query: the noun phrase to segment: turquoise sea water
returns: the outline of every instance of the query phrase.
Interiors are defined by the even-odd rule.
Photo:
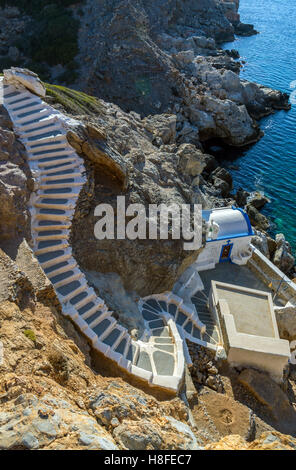
[[[272,202],[264,208],[263,213],[268,216],[273,223],[272,233],[283,232],[291,244],[295,254],[296,251],[296,90],[294,103],[290,112],[280,111],[260,121],[260,126],[266,135],[256,144],[243,152],[235,161],[238,169],[230,170],[233,176],[235,188],[242,187],[250,191],[257,189],[265,192],[270,198]],[[241,22],[254,24],[256,30],[261,31],[258,35],[245,38],[241,37],[234,42],[225,44],[224,48],[235,48],[240,52],[241,60],[245,60],[246,64],[241,72],[241,77],[254,81],[291,94],[296,88],[296,0],[240,0]],[[295,80],[294,89],[290,88],[290,84]]]

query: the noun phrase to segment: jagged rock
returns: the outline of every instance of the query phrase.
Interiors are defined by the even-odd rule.
[[[253,25],[251,24],[247,24],[239,22],[235,27],[235,32],[237,35],[244,36],[250,36],[258,34],[258,31],[255,30]]]
[[[60,440],[65,448],[81,448],[85,447],[90,450],[119,450],[111,435],[106,432],[92,417],[88,416],[78,408],[74,409],[71,403],[57,398],[49,394],[39,399],[34,394],[26,394],[21,395],[4,407],[5,411],[0,412],[0,450],[52,448],[53,450]]]
[[[253,206],[249,204],[246,205],[246,210],[249,217],[252,225],[259,230],[261,230],[266,231],[270,226],[270,224],[267,218],[262,214]]]
[[[239,188],[236,193],[235,198],[238,205],[238,206],[243,208],[247,203],[248,198],[250,194],[242,188]]]
[[[281,270],[286,274],[290,272],[293,267],[295,263],[295,259],[291,253],[291,247],[289,243],[285,240],[285,236],[282,234],[276,234],[276,244],[277,246],[273,258],[273,263]]]
[[[179,162],[178,167],[179,171],[192,177],[200,175],[203,171],[206,165],[205,160],[205,155],[192,144],[182,144],[179,148],[177,154],[179,157]]]
[[[86,125],[86,127],[78,130],[76,134],[72,129],[66,134],[69,142],[79,154],[83,154],[99,169],[103,168],[105,173],[111,176],[110,177],[118,180],[123,187],[126,187],[127,183],[127,168],[125,163],[121,156],[106,143],[106,139],[104,133],[102,135],[102,130],[93,125]]]
[[[157,115],[149,116],[143,120],[144,127],[155,137],[160,137],[163,144],[171,144],[175,142],[176,134],[176,115],[163,114],[161,115]]]
[[[232,177],[230,173],[224,168],[218,167],[211,174],[211,179],[213,183],[214,187],[220,191],[222,197],[227,197],[232,188]]]
[[[28,89],[32,92],[40,96],[45,97],[46,93],[46,89],[39,78],[37,74],[26,69],[14,67],[9,68],[11,69],[4,70],[4,77],[5,81],[9,84],[9,83],[13,84],[17,86],[23,86]]]
[[[252,239],[252,244],[262,253],[269,259],[270,259],[270,254],[268,242],[268,238],[267,238],[266,234],[263,233],[259,231],[255,231],[255,235]]]
[[[268,197],[261,193],[257,191],[255,192],[250,194],[247,201],[250,205],[254,206],[255,208],[259,210],[263,208],[265,205],[266,204],[270,202],[270,200]]]
[[[290,342],[296,339],[296,308],[292,306],[288,306],[281,308],[276,308],[275,310],[277,323],[280,337],[289,341]]]

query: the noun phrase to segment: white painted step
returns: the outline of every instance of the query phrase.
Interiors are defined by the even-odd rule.
[[[44,159],[65,156],[72,154],[73,150],[74,149],[69,150],[68,148],[63,148],[64,147],[51,151],[46,151],[49,149],[41,150],[41,152],[29,152],[29,155],[28,160],[31,161],[36,161]]]
[[[51,173],[55,173],[59,171],[67,170],[71,168],[76,168],[80,162],[79,161],[78,159],[73,156],[67,155],[63,156],[63,158],[53,157],[57,160],[53,160],[43,161],[48,159],[52,157],[47,157],[45,159],[39,160],[38,164],[39,168],[42,168],[41,175],[45,174],[47,175]],[[64,169],[63,167],[55,168],[59,165],[61,165],[66,164]],[[72,163],[72,167],[71,167],[67,164]]]
[[[36,99],[34,98],[32,98],[23,102],[14,104],[15,105],[10,105],[6,108],[9,110],[9,113],[14,115],[15,113],[20,112],[24,112],[26,111],[22,111],[32,106],[38,105],[42,105],[42,101],[36,97]]]
[[[37,241],[57,240],[67,240],[69,237],[69,231],[67,230],[47,230],[49,231],[44,231],[38,232],[38,233],[35,239]]]
[[[69,249],[63,251],[63,253],[56,257],[48,260],[49,261],[44,261],[40,262],[40,266],[41,265],[43,269],[48,268],[49,268],[63,262],[68,260],[72,258],[72,251]]]
[[[15,119],[14,122],[16,122],[17,125],[28,123],[34,120],[41,119],[51,116],[50,115],[48,111],[49,110],[43,109],[41,111],[34,113],[31,114],[31,115],[20,118]]]
[[[24,138],[25,140],[32,137],[38,137],[38,136],[48,132],[60,131],[60,127],[59,125],[54,123],[54,120],[53,123],[40,128],[25,132],[23,132]]]
[[[40,174],[42,175],[54,173],[58,171],[61,171],[73,168],[80,166],[82,161],[76,157],[74,155],[73,157],[67,156],[68,157],[58,159],[58,160],[47,162],[39,162],[38,164],[39,168],[41,168]]]
[[[43,183],[49,181],[54,181],[59,182],[57,181],[67,179],[71,178],[75,179],[76,178],[81,178],[82,176],[81,172],[73,170],[71,173],[66,173],[64,172],[68,170],[62,170],[61,174],[57,174],[51,175],[52,174],[47,175],[43,175],[41,178],[41,182]]]
[[[54,277],[64,273],[65,272],[75,269],[77,266],[77,262],[73,259],[75,258],[70,258],[68,261],[67,265],[59,267],[60,268],[55,269],[48,273],[46,273],[47,277],[51,280]]]
[[[36,256],[47,253],[54,252],[59,250],[63,250],[70,247],[68,241],[66,240],[56,240],[58,242],[60,242],[59,245],[48,246],[43,248],[39,248],[37,247],[35,251],[34,249],[34,252]],[[42,244],[42,240],[41,242],[38,242],[38,245]],[[43,241],[46,242],[50,243],[50,241]],[[56,241],[54,240],[52,240],[52,242]]]
[[[44,144],[48,144],[63,143],[68,144],[65,134],[63,132],[59,131],[60,133],[57,135],[53,135],[45,137],[42,137],[38,139],[33,140],[23,139],[22,141],[28,148],[33,150],[34,149]],[[70,146],[69,149],[70,151]]]
[[[13,111],[14,110],[10,110],[9,112],[13,119],[14,120],[16,120],[20,118],[27,113],[30,113],[34,111],[36,112],[40,112],[41,110],[45,110],[44,106],[40,103],[36,103],[38,104],[33,104],[29,105],[25,108]]]
[[[85,180],[81,178],[72,179],[73,181],[65,183],[64,182],[48,184],[41,183],[39,187],[42,189],[46,190],[49,189],[57,189],[67,187],[82,187],[85,182]]]
[[[9,111],[9,105],[13,105],[12,104],[28,98],[31,99],[32,97],[32,95],[30,93],[26,92],[22,92],[10,97],[10,96],[7,95],[11,94],[6,91],[8,90],[5,90],[3,98],[4,98],[4,103],[6,108],[7,107]],[[13,93],[12,91],[11,93]]]
[[[29,131],[38,131],[41,127],[48,126],[51,124],[56,124],[60,130],[56,115],[52,117],[47,117],[40,120],[40,121],[29,124],[25,124],[17,126],[16,125],[17,130],[23,133],[25,137]]]

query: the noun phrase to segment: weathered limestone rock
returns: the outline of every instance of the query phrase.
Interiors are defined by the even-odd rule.
[[[30,195],[31,181],[30,172],[23,147],[16,139],[16,137],[12,130],[12,125],[5,110],[0,106],[0,139],[1,143],[0,154],[0,244],[16,244],[24,236],[30,238],[30,217],[27,205]]]
[[[246,209],[248,215],[251,223],[256,229],[266,231],[270,226],[270,224],[267,218],[262,214],[253,206],[249,204],[247,204]]]
[[[5,411],[0,412],[0,450],[7,450],[19,449],[28,450],[46,448],[53,449],[66,448],[76,448],[92,450],[119,450],[111,435],[105,431],[103,427],[99,425],[93,417],[89,416],[77,407],[74,409],[70,402],[47,394],[39,400],[36,395],[26,393],[19,396],[5,407]]]
[[[98,169],[103,168],[105,173],[109,174],[111,178],[117,179],[124,188],[127,184],[127,168],[125,163],[121,156],[106,143],[106,138],[101,129],[94,125],[86,125],[86,128],[78,128],[76,133],[72,130],[68,131],[67,137],[70,144],[79,154],[83,154],[92,162],[93,162]]]
[[[204,154],[192,144],[182,144],[179,148],[177,154],[179,157],[179,163],[178,167],[179,171],[192,177],[200,176],[206,166],[205,158],[205,154]]]
[[[153,136],[158,137],[162,140],[163,144],[171,144],[175,142],[176,134],[176,115],[163,114],[161,115],[157,115],[149,116],[143,120],[144,125],[147,130],[153,134]]]
[[[13,84],[17,86],[23,86],[28,89],[32,92],[42,97],[45,97],[46,91],[44,86],[39,78],[37,74],[26,69],[16,67],[12,67],[9,69],[4,71],[4,80],[9,84]]]
[[[289,243],[285,240],[285,236],[282,234],[276,234],[276,244],[277,246],[274,255],[273,259],[273,263],[282,271],[286,274],[290,272],[293,267],[295,263],[295,259],[291,253],[291,247]]]
[[[296,339],[296,308],[292,306],[286,306],[288,307],[278,308],[275,309],[277,324],[278,324],[279,334],[282,339],[286,339],[290,342]]]
[[[265,205],[266,204],[270,202],[270,200],[268,197],[261,193],[257,191],[255,192],[250,194],[248,198],[248,203],[253,206],[257,209],[259,210],[263,208]]]
[[[261,404],[265,406],[276,420],[283,420],[284,415],[286,419],[286,429],[291,431],[291,425],[295,432],[296,429],[296,414],[293,408],[290,404],[287,396],[280,387],[280,386],[265,374],[252,369],[245,369],[240,375],[238,379],[256,398]]]

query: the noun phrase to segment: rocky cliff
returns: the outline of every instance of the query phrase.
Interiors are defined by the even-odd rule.
[[[93,233],[95,206],[103,201],[115,206],[117,195],[125,195],[127,203],[189,203],[201,203],[204,208],[234,204],[245,207],[249,195],[242,190],[235,195],[232,191],[232,178],[206,150],[208,141],[215,139],[222,145],[242,146],[260,139],[261,133],[257,120],[275,110],[288,108],[288,97],[282,93],[240,79],[236,51],[221,51],[219,43],[234,38],[234,33],[251,34],[255,30],[241,24],[238,13],[238,3],[209,0],[163,1],[129,0],[69,2],[42,2],[40,11],[36,12],[36,2],[0,2],[0,54],[3,67],[8,55],[10,65],[25,65],[39,72],[54,85],[46,85],[48,102],[72,118],[68,127],[68,140],[85,162],[88,181],[81,193],[73,224],[72,241],[75,256],[91,284],[98,289],[108,305],[128,328],[141,328],[136,302],[139,296],[171,289],[177,278],[199,253],[184,252],[181,242],[173,240],[159,242],[96,240]],[[266,377],[242,378],[239,371],[228,369],[224,363],[218,363],[204,351],[192,349],[193,367],[187,377],[193,389],[188,403],[140,388],[140,383],[129,384],[126,377],[105,360],[94,355],[71,323],[61,317],[59,304],[51,286],[38,269],[27,242],[31,242],[28,202],[33,184],[23,147],[18,141],[5,110],[0,108],[0,257],[0,339],[4,345],[4,361],[0,368],[0,449],[196,449],[207,445],[211,448],[295,448],[294,438],[276,435],[275,430],[294,436],[295,371],[292,365],[285,383],[285,392]],[[259,231],[257,243],[286,272],[291,271],[294,263],[288,246],[282,238],[275,242]],[[248,201],[248,211],[254,225],[262,231],[267,229],[268,223],[258,211],[260,202]],[[63,45],[49,34],[65,30]],[[271,388],[275,404],[266,399]],[[237,436],[221,440],[228,435]]]

